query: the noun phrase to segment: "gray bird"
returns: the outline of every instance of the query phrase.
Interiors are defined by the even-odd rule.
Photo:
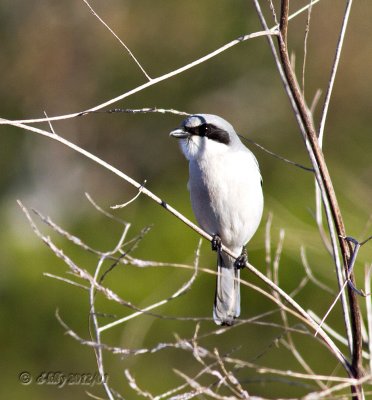
[[[232,325],[234,321],[240,314],[240,270],[247,260],[247,254],[244,247],[257,230],[262,216],[263,207],[262,179],[256,158],[242,143],[231,124],[216,115],[204,114],[197,114],[189,117],[184,120],[179,128],[171,132],[171,136],[179,139],[181,149],[189,163],[189,180],[188,185],[193,211],[200,227],[213,237],[212,248],[218,252],[217,266],[218,272],[213,314],[214,321],[219,325]],[[240,256],[236,260],[225,253],[221,249],[221,243],[228,248],[235,254]]]

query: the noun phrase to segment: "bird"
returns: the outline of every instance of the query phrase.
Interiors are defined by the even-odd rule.
[[[233,325],[240,314],[240,269],[244,267],[248,259],[245,247],[258,228],[262,216],[264,204],[262,186],[262,179],[258,163],[254,155],[242,142],[231,124],[219,116],[210,114],[193,114],[184,119],[179,127],[171,132],[170,136],[178,139],[182,151],[189,164],[189,176],[188,187],[193,211],[199,226],[212,237],[212,249],[217,251],[217,274],[215,295],[213,309],[213,319],[217,325]],[[221,250],[221,245],[225,246],[234,254],[241,254],[235,259]]]

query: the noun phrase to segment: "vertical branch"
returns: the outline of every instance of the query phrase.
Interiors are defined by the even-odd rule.
[[[336,267],[336,274],[339,287],[341,288],[343,284],[343,270],[339,258],[337,245],[339,238],[337,238],[332,221],[333,219],[330,205],[327,197],[325,194],[324,184],[321,178],[318,165],[314,153],[307,137],[306,129],[294,98],[294,94],[286,77],[281,60],[278,55],[272,37],[267,38],[271,49],[284,87],[289,99],[297,121],[304,139],[307,150],[315,171],[315,175],[320,189],[323,196],[323,203],[329,227],[332,246],[333,255]],[[349,344],[350,353],[352,353],[353,341],[352,331],[345,292],[341,292],[341,302],[344,318],[345,326]],[[267,23],[263,14],[258,0],[253,0],[262,25],[264,29],[268,29]]]
[[[105,376],[105,372],[103,362],[103,357],[101,343],[101,336],[99,330],[99,326],[95,309],[95,285],[97,282],[101,267],[106,257],[104,256],[100,258],[100,259],[95,272],[93,280],[91,283],[89,294],[90,306],[90,314],[91,320],[93,324],[93,328],[95,336],[95,341],[98,345],[94,350],[96,355],[98,370],[102,379],[103,385],[107,395],[110,400],[114,400],[114,396],[111,391],[106,381]]]
[[[346,276],[350,257],[350,248],[345,239],[345,228],[340,209],[330,176],[316,133],[311,117],[301,92],[293,70],[292,70],[288,53],[287,41],[289,5],[289,0],[281,0],[280,33],[278,37],[279,54],[282,67],[305,131],[305,137],[314,156],[313,164],[316,171],[318,171],[317,180],[321,187],[323,186],[324,192],[322,191],[323,200],[327,199],[329,203],[333,221],[339,241],[340,248],[344,263],[345,274]],[[351,318],[353,347],[352,345],[352,364],[354,377],[358,378],[362,376],[362,348],[361,319],[359,306],[356,293],[350,288],[348,288],[348,295]],[[353,274],[350,279],[354,282]],[[333,222],[329,221],[329,225]]]
[[[317,166],[319,170],[321,180],[324,184],[325,192],[330,204],[334,222],[339,236],[340,245],[343,255],[348,259],[350,256],[350,250],[347,243],[343,237],[345,236],[345,229],[341,213],[329,173],[323,154],[319,145],[315,129],[310,115],[300,90],[294,73],[291,67],[287,46],[288,10],[288,0],[282,0],[282,8],[280,28],[280,35],[278,36],[279,46],[279,53],[284,73],[289,85],[292,95],[305,130],[306,136],[314,155]]]
[[[372,373],[372,309],[371,286],[371,277],[372,265],[365,267],[365,289],[367,296],[365,297],[366,305],[367,322],[368,336],[368,343],[369,357],[370,355],[369,362],[369,369],[370,369],[369,373]]]
[[[268,217],[265,229],[265,249],[266,257],[265,255],[266,267],[266,274],[269,279],[272,279],[271,266],[271,228],[273,216],[274,215],[270,212],[268,216]]]
[[[352,4],[352,0],[348,0],[338,41],[334,60],[333,64],[326,94],[323,106],[320,123],[319,130],[318,140],[320,148],[322,148],[324,133],[325,124],[328,113],[331,95],[333,90],[334,84],[339,63],[347,26],[350,14]],[[321,194],[317,185],[316,185],[315,189],[316,197],[316,217],[317,223],[320,229],[322,229],[322,211],[320,198]]]
[[[302,92],[305,99],[305,74],[307,57],[308,39],[310,28],[310,24],[312,8],[313,5],[312,0],[310,0],[310,4],[309,6],[307,19],[305,31],[304,42],[304,52],[302,70]]]
[[[288,317],[285,309],[280,307],[280,313],[282,320],[286,333],[287,340],[284,342],[286,347],[288,348],[297,361],[308,374],[315,376],[314,372],[306,361],[302,356],[298,350],[293,339],[292,334],[289,328],[290,327]],[[283,229],[280,229],[279,240],[277,247],[275,258],[273,264],[273,279],[275,283],[279,286],[279,270],[280,260],[283,248],[285,233]],[[314,380],[323,390],[327,387],[322,381],[316,379]],[[280,299],[279,294],[273,291],[273,296],[279,300]]]
[[[323,107],[322,113],[319,130],[319,134],[318,139],[320,147],[322,147],[324,131],[325,124],[327,116],[330,100],[333,88],[338,67],[344,40],[347,26],[350,14],[352,4],[352,0],[348,0],[344,16],[341,30],[337,45],[336,52],[333,65],[331,74]]]

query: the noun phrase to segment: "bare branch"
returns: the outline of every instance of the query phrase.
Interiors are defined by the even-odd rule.
[[[347,347],[348,345],[347,339],[336,331],[334,329],[324,322],[322,324],[321,319],[321,318],[315,314],[312,310],[308,310],[309,315],[319,324],[321,324],[325,331],[332,337]],[[364,358],[368,360],[372,359],[371,358],[368,352],[364,351],[362,353]]]
[[[165,109],[153,107],[149,108],[148,106],[147,108],[135,109],[126,109],[120,108],[105,110],[89,111],[83,112],[80,114],[81,116],[90,114],[101,113],[118,113],[139,114],[156,113],[167,114],[171,114],[183,116],[188,116],[192,114],[183,111],[179,111],[174,109]]]
[[[119,42],[125,49],[137,65],[148,80],[151,81],[152,78],[150,77],[141,64],[129,48],[115,33],[106,23],[96,12],[92,7],[87,0],[82,1],[86,4],[90,11],[99,21],[101,23],[105,26],[105,28],[109,30],[109,31]]]
[[[301,258],[306,274],[308,277],[310,281],[311,281],[320,288],[325,291],[331,294],[335,294],[333,293],[335,292],[322,282],[317,279],[313,274],[307,259],[306,254],[305,247],[301,245]]]
[[[368,339],[368,348],[370,357],[369,362],[369,369],[371,374],[372,372],[372,297],[370,296],[366,298],[366,311],[367,317]],[[369,266],[365,265],[365,288],[366,292],[371,293],[371,280],[372,264]]]
[[[319,130],[319,137],[318,135],[319,146],[322,147],[324,133],[324,129],[326,121],[330,100],[332,93],[337,72],[344,40],[353,1],[351,0],[347,0],[347,3],[342,24],[335,55],[330,78],[328,82],[328,86],[323,107],[320,125]]]
[[[250,397],[247,391],[243,389],[241,385],[238,380],[231,371],[227,371],[226,367],[222,358],[221,358],[217,348],[215,348],[214,352],[217,358],[218,363],[224,375],[226,381],[230,382],[232,386],[231,391],[235,394],[240,398],[245,399],[249,399]]]
[[[289,0],[281,0],[280,33],[278,37],[280,64],[283,70],[282,75],[287,83],[286,88],[292,102],[293,107],[307,146],[316,175],[317,181],[321,190],[324,204],[326,205],[326,211],[329,226],[335,225],[344,263],[344,268],[346,272],[350,255],[350,249],[346,241],[341,236],[345,236],[345,228],[341,213],[333,186],[326,163],[319,144],[313,122],[300,90],[296,77],[290,63],[287,45],[287,38],[289,7]],[[349,298],[352,335],[348,334],[353,360],[353,376],[358,377],[362,375],[361,356],[362,337],[361,334],[361,320],[360,311],[356,295],[350,288],[347,293]],[[349,332],[346,310],[346,304],[343,299],[343,306],[347,331]],[[328,217],[327,202],[329,202],[331,214]],[[352,273],[350,279],[353,285],[354,281],[354,277]],[[334,249],[335,256],[338,249]]]
[[[280,312],[283,323],[286,329],[287,343],[285,340],[284,342],[286,346],[290,351],[290,352],[306,372],[311,375],[315,374],[304,358],[302,357],[295,344],[290,331],[288,330],[289,324],[286,311],[281,307]],[[273,271],[274,281],[279,287],[279,268],[281,255],[283,250],[284,238],[284,230],[280,230],[279,240],[277,248],[276,254],[273,265]],[[320,388],[325,389],[325,386],[321,380],[317,380],[313,380],[317,383]]]
[[[130,315],[110,323],[106,325],[99,328],[99,332],[102,332],[113,327],[123,323],[131,319],[136,317],[144,312],[147,312],[154,309],[167,303],[171,300],[173,300],[182,295],[190,289],[196,278],[198,273],[199,256],[200,254],[201,240],[199,243],[196,253],[194,264],[194,272],[190,279],[179,289],[173,294],[169,297],[165,299],[151,305],[140,311],[138,311]]]
[[[309,167],[304,166],[300,164],[290,160],[275,153],[267,149],[263,146],[256,142],[250,139],[243,136],[239,135],[242,139],[251,143],[265,152],[287,163],[295,166],[306,171],[313,172],[314,172],[314,169]]]
[[[16,122],[8,121],[6,122],[14,126],[42,135],[59,142],[66,146],[90,159],[126,181],[127,182],[139,190],[142,188],[141,192],[171,213],[203,237],[209,241],[212,241],[212,236],[208,234],[181,214],[174,208],[132,178],[127,175],[103,160],[84,149],[58,135],[49,133],[49,132],[31,126]],[[222,246],[222,250],[236,258],[238,256],[231,253],[226,247]],[[0,119],[0,122],[5,120]]]
[[[94,339],[98,346],[94,348],[99,372],[102,379],[104,388],[109,399],[114,400],[114,396],[104,378],[105,374],[105,370],[103,362],[103,357],[101,343],[101,338],[99,330],[99,326],[95,309],[95,285],[97,282],[98,277],[100,273],[100,270],[105,259],[103,256],[99,261],[91,285],[89,294],[90,308],[90,321],[92,322],[94,335]]]
[[[38,123],[50,121],[64,120],[74,118],[81,115],[99,110],[124,99],[147,88],[169,79],[211,59],[229,49],[243,42],[254,38],[271,35],[277,35],[277,27],[275,27],[271,30],[255,32],[251,34],[244,35],[230,42],[210,53],[188,64],[151,80],[127,92],[106,101],[89,109],[75,113],[46,118],[38,118],[22,120],[12,121],[4,119],[0,119],[0,124],[8,124],[21,127],[15,123],[21,124],[26,123]]]
[[[111,206],[111,209],[117,209],[124,208],[133,202],[139,197],[142,192],[143,189],[146,183],[146,179],[142,184],[140,188],[139,187],[138,192],[133,198],[126,202],[127,203]]]
[[[269,279],[272,279],[271,264],[271,227],[273,218],[273,214],[270,212],[266,223],[265,232],[265,254],[266,270],[266,274]]]
[[[310,29],[311,14],[313,5],[312,0],[309,1],[310,5],[308,11],[306,26],[305,30],[304,45],[304,52],[302,70],[302,91],[304,98],[305,96],[305,74],[307,57],[307,53],[308,45],[307,47],[309,33]]]
[[[131,388],[140,396],[151,399],[154,399],[154,396],[150,393],[146,391],[141,390],[138,386],[135,380],[128,369],[125,369],[124,373]]]
[[[20,124],[25,123],[38,123],[50,121],[63,120],[77,117],[83,114],[96,111],[106,107],[145,89],[160,82],[168,79],[211,59],[229,49],[245,41],[255,38],[263,36],[269,37],[278,35],[278,26],[276,25],[270,29],[268,28],[263,31],[256,32],[249,34],[243,35],[208,54],[190,63],[156,78],[154,78],[147,82],[125,93],[103,103],[95,106],[82,112],[68,114],[45,118],[38,118],[18,120],[11,121],[6,119],[0,119],[0,124],[8,124],[16,126],[15,122]],[[290,20],[307,10],[310,6],[304,6],[289,16],[289,20]],[[173,110],[162,110],[158,112],[170,112],[174,113]],[[314,0],[313,5],[321,0]]]
[[[315,400],[325,398],[334,393],[338,391],[340,391],[347,388],[351,385],[354,386],[358,386],[364,384],[362,383],[370,382],[372,378],[372,375],[368,375],[359,379],[355,379],[351,381],[343,383],[341,383],[337,385],[320,392],[312,393],[309,394],[303,397],[302,396],[302,400]]]
[[[69,279],[64,278],[53,274],[47,273],[43,273],[43,275],[54,279],[62,281],[73,286],[75,286],[88,291],[91,289],[89,287],[78,283]]]
[[[292,306],[295,311],[285,306],[279,299],[274,297],[257,286],[245,281],[241,281],[241,283],[250,287],[267,297],[278,304],[288,312],[295,315],[308,325],[314,330],[319,332],[319,336],[323,339],[324,343],[342,364],[347,371],[349,366],[347,361],[343,355],[337,347],[325,333],[312,319],[301,306],[297,303],[284,291],[253,266],[247,263],[247,268],[257,276],[282,297]],[[94,289],[104,294],[107,298],[125,306],[133,309],[137,312],[155,315],[148,310],[164,304],[168,301],[177,297],[189,288],[194,278],[193,278],[185,285],[169,298],[161,301],[145,309],[140,309],[129,302],[122,299],[115,293],[99,284],[88,272],[79,267],[59,249],[58,249],[50,239],[40,233],[24,206],[20,202],[20,205],[28,218],[32,227],[37,235],[51,248],[53,252],[67,264],[76,275],[88,281]],[[216,271],[211,271],[207,269],[202,270],[215,275]],[[99,332],[108,328],[100,327]],[[196,269],[194,274],[196,277]]]

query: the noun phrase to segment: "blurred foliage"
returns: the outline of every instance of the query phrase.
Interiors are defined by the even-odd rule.
[[[24,399],[81,399],[86,389],[99,395],[101,389],[72,386],[61,389],[46,385],[21,386],[17,375],[26,369],[35,377],[44,371],[93,372],[97,370],[93,352],[65,335],[54,314],[57,307],[66,322],[83,337],[88,337],[88,298],[86,292],[43,276],[43,271],[65,276],[66,268],[35,236],[16,203],[18,199],[50,216],[63,227],[93,246],[103,250],[113,248],[120,234],[120,227],[102,216],[86,200],[83,193],[88,191],[103,208],[126,201],[136,193],[128,184],[63,146],[29,133],[2,125],[0,155],[0,264],[0,306],[2,355],[0,363],[2,373],[1,398]],[[3,0],[0,5],[0,116],[15,119],[57,115],[83,110],[116,96],[145,82],[144,77],[127,53],[92,15],[82,1],[32,0]],[[310,163],[265,38],[259,38],[238,45],[207,62],[128,98],[112,107],[158,107],[219,114],[233,123],[237,131],[275,152],[305,165]],[[354,3],[326,126],[324,150],[349,234],[361,240],[371,234],[372,211],[371,120],[372,54],[370,41],[372,4],[365,1]],[[152,77],[159,76],[194,60],[238,37],[261,29],[252,3],[241,0],[171,2],[163,0],[91,1],[94,8],[132,50]],[[53,124],[57,132],[116,166],[140,182],[147,180],[147,187],[192,219],[186,187],[188,165],[167,133],[180,123],[180,118],[173,115],[94,114]],[[279,229],[284,228],[286,232],[280,275],[281,286],[289,292],[296,288],[304,274],[300,258],[300,246],[304,244],[314,275],[336,289],[333,265],[320,240],[314,221],[314,185],[312,175],[276,159],[251,146],[259,161],[264,179],[265,211],[261,227],[249,245],[251,263],[265,271],[264,228],[269,211],[273,213],[273,246],[277,244]],[[153,226],[133,254],[138,258],[192,264],[198,239],[194,233],[147,198],[141,197],[134,203],[115,213],[132,224],[129,236],[134,237],[146,226]],[[200,369],[192,355],[178,350],[166,350],[153,354],[124,358],[105,355],[111,384],[128,399],[137,397],[124,382],[123,370],[129,368],[143,388],[157,394],[183,382],[171,369],[179,369],[191,376]],[[318,88],[325,93],[345,3],[325,0],[313,7],[307,55],[305,93],[309,104]],[[200,344],[220,348],[221,353],[236,353],[260,364],[296,370],[300,368],[276,340],[284,333],[279,329],[244,324],[221,336],[206,337]],[[124,298],[142,307],[171,294],[190,276],[190,271],[168,268],[137,269],[133,267],[117,268],[107,278],[106,283]],[[196,324],[144,316],[104,334],[102,339],[112,345],[140,348],[174,340],[174,332],[184,338],[193,335]],[[191,291],[185,296],[156,311],[163,315],[210,317],[214,292],[214,276],[201,273]],[[244,369],[236,373],[250,393],[263,396],[299,396],[308,388],[280,383],[281,379],[265,382],[262,377]],[[331,374],[336,361],[311,337],[299,336],[297,342],[304,356],[318,373]],[[309,284],[296,298],[303,306],[323,315],[334,298]],[[306,13],[290,23],[289,38],[299,76],[302,69]],[[273,305],[251,290],[243,288],[242,318],[273,310]],[[93,271],[96,260],[60,238],[55,239],[80,266]],[[371,262],[372,250],[369,244],[362,248],[355,268],[359,287],[363,285],[364,264]],[[205,243],[202,248],[201,266],[213,268],[215,256]],[[340,310],[336,307],[327,321],[342,333],[343,326]],[[129,312],[114,304],[102,302],[102,311],[121,316]],[[212,321],[201,324],[201,334],[211,328]],[[315,118],[319,118],[323,97],[316,109]],[[305,5],[307,1],[296,1],[293,8]],[[244,273],[244,277],[258,284],[257,279]],[[274,315],[271,320],[280,322],[279,315]]]

